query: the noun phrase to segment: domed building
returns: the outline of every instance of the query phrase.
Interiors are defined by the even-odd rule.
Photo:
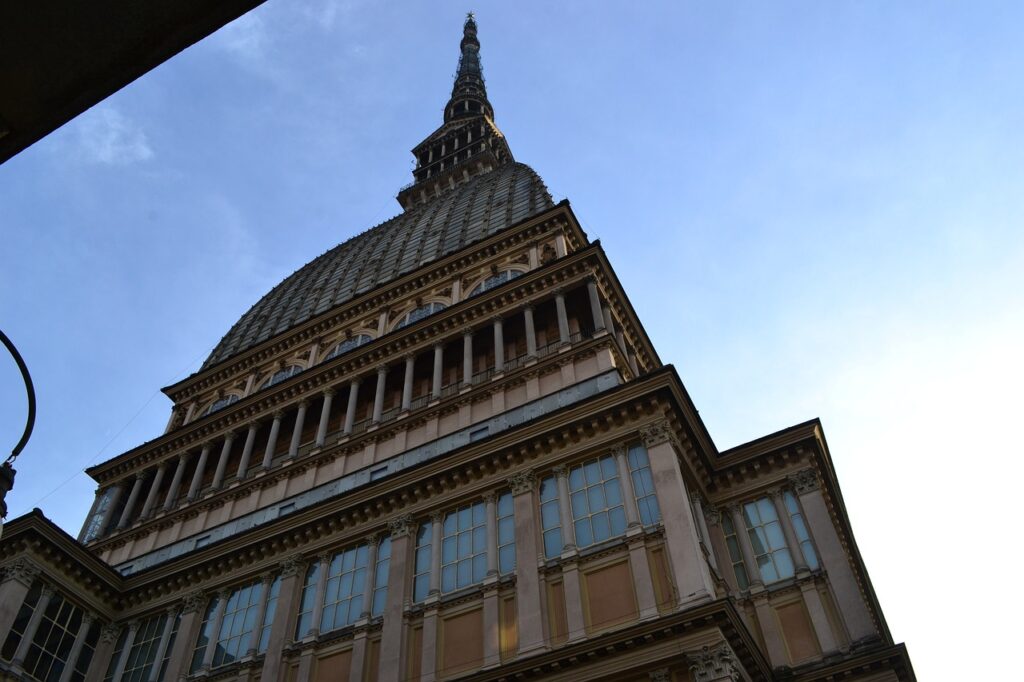
[[[99,488],[79,538],[70,538],[37,511],[9,522],[0,549],[0,678],[54,682],[269,681],[597,680],[618,681],[915,680],[906,649],[893,642],[857,547],[819,421],[804,422],[724,452],[716,448],[673,366],[662,363],[598,241],[590,242],[567,202],[554,203],[537,172],[517,161],[497,125],[483,79],[476,22],[470,15],[464,26],[457,76],[440,127],[414,148],[413,182],[397,194],[403,213],[325,252],[273,288],[232,326],[196,374],[163,390],[174,404],[165,434],[88,470]]]

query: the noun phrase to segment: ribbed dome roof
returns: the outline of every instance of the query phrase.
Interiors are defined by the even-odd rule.
[[[274,288],[240,318],[215,348],[203,365],[204,369],[271,338],[365,292],[553,206],[552,200],[540,177],[528,165],[509,163],[476,177],[424,204],[419,205],[342,243],[302,267]]]

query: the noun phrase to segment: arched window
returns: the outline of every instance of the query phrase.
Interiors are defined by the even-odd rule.
[[[372,339],[368,334],[358,334],[339,343],[324,359],[324,361],[330,360],[371,341]]]
[[[517,270],[504,270],[485,279],[474,287],[469,294],[470,297],[483,293],[521,275],[523,273]]]
[[[414,309],[405,315],[393,329],[397,330],[423,319],[446,308],[445,304],[437,302],[431,302]]]
[[[216,400],[206,411],[205,414],[208,415],[225,408],[236,402],[240,399],[238,395],[230,394]]]
[[[290,365],[274,373],[261,387],[263,389],[273,386],[303,371],[303,367],[296,365]]]

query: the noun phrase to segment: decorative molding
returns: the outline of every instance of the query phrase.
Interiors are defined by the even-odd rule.
[[[568,476],[568,467],[565,465],[558,465],[552,468],[552,472],[556,475],[556,477],[562,478]]]
[[[184,615],[200,611],[206,603],[206,594],[200,590],[195,590],[186,595],[182,601],[182,615]]]
[[[513,495],[517,495],[532,492],[536,486],[536,479],[535,472],[531,469],[527,469],[516,473],[507,479]]]
[[[674,445],[678,445],[678,440],[668,420],[664,419],[643,426],[639,429],[640,435],[646,447],[654,447],[668,441]]]
[[[726,642],[722,642],[714,647],[705,646],[698,652],[686,654],[686,658],[690,665],[691,676],[694,682],[738,682],[742,681],[741,667],[734,653]]]
[[[13,579],[17,580],[26,586],[30,586],[40,572],[39,567],[26,558],[21,557],[2,567],[3,580],[5,581]]]
[[[412,534],[415,527],[411,514],[405,514],[388,520],[388,526],[389,532],[393,540],[406,537]]]
[[[717,526],[721,524],[721,511],[716,507],[708,505],[704,507],[705,518],[710,525]]]
[[[99,638],[101,643],[110,644],[115,644],[119,636],[121,628],[113,624],[106,624],[101,629]]]
[[[288,578],[298,574],[304,566],[303,560],[301,555],[293,554],[281,561],[280,565],[281,575],[282,579]]]
[[[810,492],[819,488],[819,483],[816,471],[812,468],[806,468],[788,477],[788,479],[797,494],[800,495]]]
[[[660,668],[662,669],[655,670],[648,673],[651,682],[671,682],[672,676],[668,668]]]

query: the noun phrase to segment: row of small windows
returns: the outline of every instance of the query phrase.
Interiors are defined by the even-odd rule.
[[[431,302],[415,308],[402,316],[392,329],[396,330],[401,329],[445,309],[446,305],[440,302]],[[509,269],[488,277],[479,283],[470,291],[469,296],[475,296],[507,282],[523,274],[521,271]],[[339,356],[371,341],[372,337],[366,334],[357,334],[339,343],[324,357],[323,361],[331,360]],[[260,390],[266,389],[282,382],[304,371],[301,365],[289,365],[277,371],[261,384]],[[232,405],[241,398],[235,394],[228,394],[218,399],[209,406],[203,414],[208,415]]]

